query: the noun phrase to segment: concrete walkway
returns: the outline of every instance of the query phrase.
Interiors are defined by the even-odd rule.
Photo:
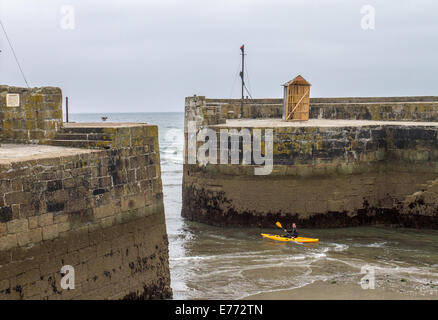
[[[284,121],[280,119],[227,119],[226,124],[211,125],[211,127],[221,127],[225,128],[232,127],[256,127],[263,128],[270,127],[274,128],[279,127],[351,127],[374,126],[401,126],[424,127],[438,127],[438,122],[425,122],[403,121],[385,121],[363,120],[339,120],[317,119],[311,119],[307,121]]]
[[[102,128],[100,127],[109,128],[130,127],[134,127],[147,125],[147,123],[138,122],[67,122],[69,123],[64,122],[63,125],[64,128]]]
[[[46,158],[51,158],[63,156],[70,156],[80,154],[90,153],[95,152],[101,150],[95,150],[74,148],[53,146],[44,145],[28,144],[4,144],[2,143],[0,147],[0,164],[9,164],[14,162],[32,160]]]

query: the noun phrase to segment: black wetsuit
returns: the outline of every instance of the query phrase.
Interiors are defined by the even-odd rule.
[[[298,232],[297,232],[296,228],[290,228],[292,229],[288,229],[286,230],[287,234],[286,237],[295,238],[298,236]]]

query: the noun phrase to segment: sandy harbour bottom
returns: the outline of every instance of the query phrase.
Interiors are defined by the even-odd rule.
[[[324,281],[318,281],[303,287],[289,290],[282,290],[270,292],[264,292],[246,297],[242,300],[438,300],[438,295],[416,295],[400,292],[392,291],[380,288],[370,289],[363,289],[359,284],[355,285],[350,283],[348,284],[341,284]]]

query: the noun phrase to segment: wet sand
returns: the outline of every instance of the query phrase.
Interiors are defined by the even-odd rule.
[[[271,292],[266,292],[248,296],[242,300],[438,300],[438,295],[414,295],[400,292],[396,292],[377,288],[365,290],[359,285],[349,284],[340,284],[322,281],[318,281],[303,287],[289,290],[283,290]]]

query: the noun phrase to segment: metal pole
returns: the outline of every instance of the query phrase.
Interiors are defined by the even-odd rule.
[[[244,58],[245,54],[244,50],[244,46],[243,44],[240,48],[242,53],[241,52],[242,58],[242,62],[241,77],[241,108],[240,113],[242,116],[243,112],[243,108],[244,90],[244,85],[245,87],[244,78]]]
[[[68,103],[68,98],[66,95],[66,121],[68,124],[69,120],[69,116]]]

